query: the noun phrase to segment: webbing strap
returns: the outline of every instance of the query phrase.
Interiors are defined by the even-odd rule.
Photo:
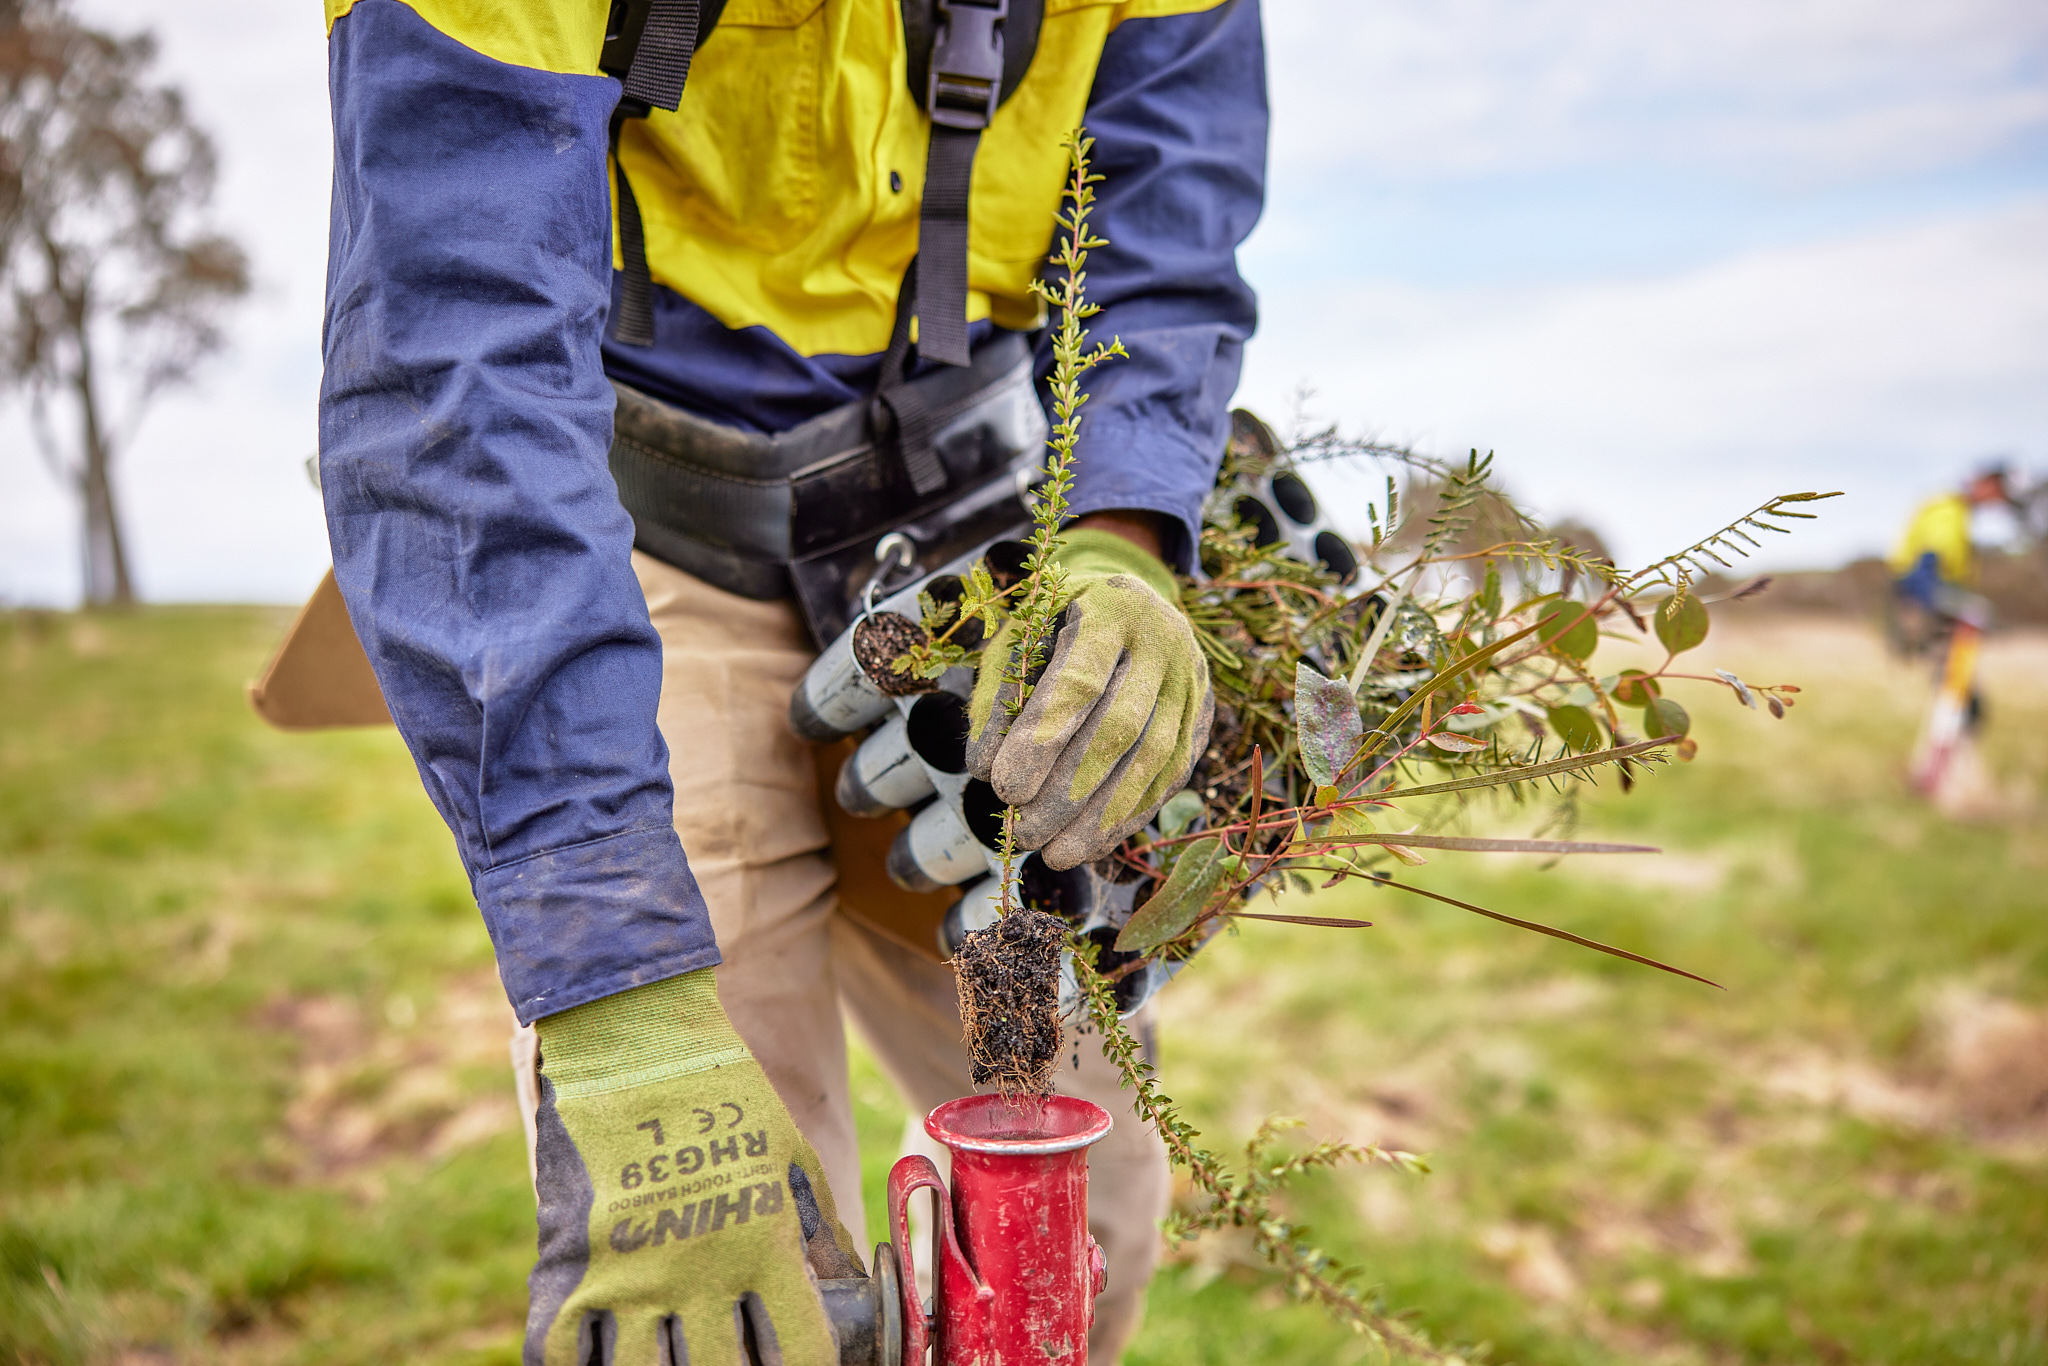
[[[921,210],[918,258],[921,264],[918,352],[922,358],[956,367],[969,365],[967,305],[969,202],[973,164],[981,133],[988,125],[1004,95],[1005,27],[1010,0],[935,0],[933,16],[936,25],[921,93],[931,128]]]
[[[961,367],[970,363],[967,317],[969,202],[973,164],[981,134],[980,128],[959,128],[935,123],[931,129],[919,231],[918,352],[923,359]]]
[[[885,391],[904,383],[910,345],[911,322],[917,311],[918,287],[918,259],[913,257],[900,284],[890,340],[883,354],[877,380],[877,392]]]
[[[626,116],[623,111],[614,115],[611,127],[611,153],[616,176],[620,240],[623,262],[619,300],[611,318],[609,333],[613,340],[622,344],[643,347],[653,345],[652,284],[646,253],[644,227],[635,197],[618,154],[621,130]]]
[[[624,86],[624,97],[673,112],[678,108],[699,36],[699,0],[652,0]]]
[[[653,346],[652,287],[642,216],[619,153],[623,124],[629,118],[644,118],[652,107],[677,110],[700,34],[700,0],[650,0],[624,82],[623,95],[610,125],[610,149],[618,190],[618,216],[622,259],[620,299],[609,326],[610,337],[622,345]]]
[[[893,446],[918,496],[928,496],[946,485],[948,477],[932,441],[936,423],[934,411],[923,390],[905,383],[911,318],[919,312],[921,256],[913,259],[899,288],[897,308],[890,341],[884,354],[877,382],[876,419],[877,435]],[[924,341],[919,341],[920,354],[924,354]],[[923,338],[925,324],[920,323],[920,334]]]

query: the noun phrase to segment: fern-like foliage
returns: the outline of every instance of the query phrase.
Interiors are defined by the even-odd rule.
[[[1842,496],[1841,491],[1792,493],[1775,497],[1737,520],[1692,545],[1634,572],[1626,582],[1635,590],[1657,583],[1670,586],[1682,601],[1693,579],[1712,573],[1714,568],[1732,569],[1734,560],[1747,558],[1763,544],[1749,533],[1755,531],[1784,535],[1792,533],[1790,528],[1775,524],[1779,521],[1815,520],[1815,514],[1796,510],[1791,505],[1820,501]]]

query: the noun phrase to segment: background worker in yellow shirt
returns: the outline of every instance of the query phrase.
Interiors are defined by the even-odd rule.
[[[1982,723],[1984,705],[1976,686],[1976,662],[1983,632],[1989,621],[1989,602],[1977,592],[1978,562],[1971,536],[1972,513],[1978,508],[1995,503],[2013,504],[2008,468],[2001,462],[1981,467],[1962,488],[1930,499],[1916,513],[1888,561],[1894,580],[1891,618],[1893,642],[1909,655],[1940,647],[1943,656],[1935,696],[1912,758],[1912,781],[1919,791],[1939,798],[1951,772],[1956,752]]]
[[[1996,503],[2012,504],[2008,467],[2001,462],[1980,468],[1963,487],[1929,499],[1916,512],[1888,561],[1894,577],[1895,594],[1937,618],[1957,619],[1975,610],[1967,600],[1978,579],[1977,557],[1971,539],[1971,517],[1976,508]]]

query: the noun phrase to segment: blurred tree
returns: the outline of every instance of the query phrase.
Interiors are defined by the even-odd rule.
[[[185,380],[224,341],[217,319],[224,304],[248,292],[248,260],[239,244],[194,222],[212,195],[216,167],[212,140],[190,121],[178,90],[148,81],[157,46],[151,33],[117,37],[82,24],[64,0],[0,0],[0,387],[26,390],[37,438],[57,477],[78,492],[84,516],[84,593],[90,604],[125,604],[135,600],[110,467],[156,393]],[[51,416],[52,405],[69,407],[76,439],[60,438]]]

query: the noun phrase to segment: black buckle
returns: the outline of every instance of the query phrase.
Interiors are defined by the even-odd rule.
[[[624,82],[627,78],[651,9],[651,0],[612,0],[599,65],[601,72]],[[646,118],[653,107],[644,101],[624,95],[615,109],[610,132],[615,146],[619,133],[619,125],[624,119]]]
[[[628,74],[651,8],[651,0],[611,0],[599,64],[601,72],[623,81]]]
[[[1003,26],[1008,10],[1008,0],[985,4],[969,0],[937,0],[938,31],[930,60],[926,108],[934,124],[976,131],[987,128],[1000,100],[1004,60]]]

